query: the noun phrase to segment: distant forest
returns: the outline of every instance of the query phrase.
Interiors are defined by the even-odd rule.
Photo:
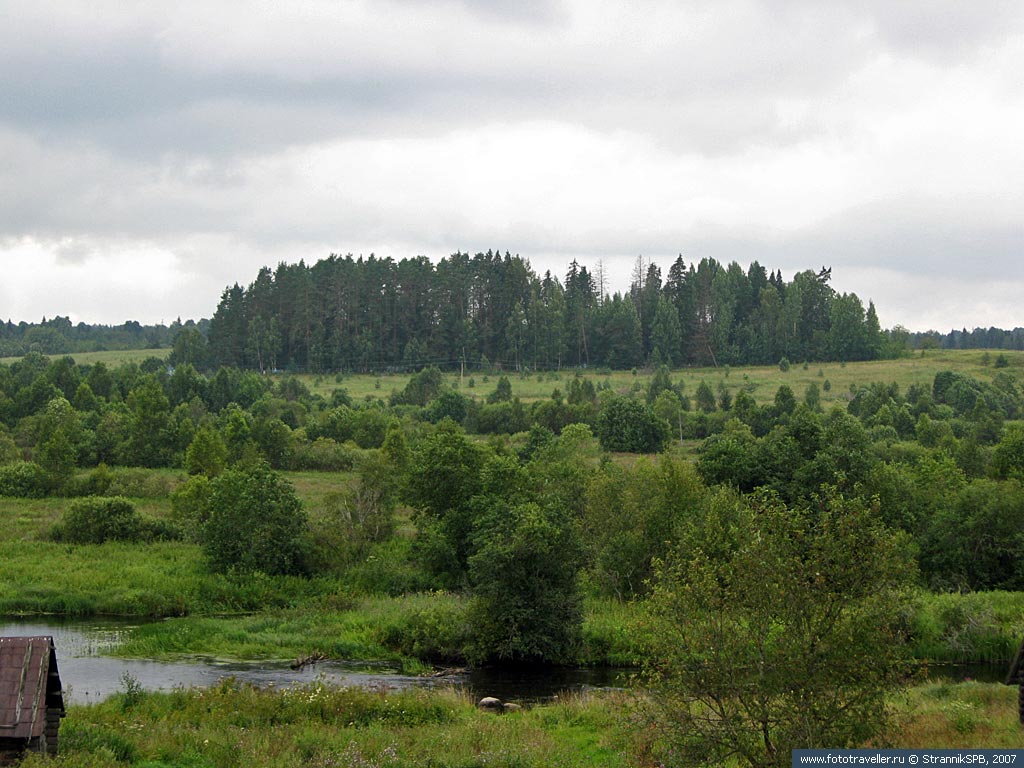
[[[38,323],[19,322],[0,322],[0,357],[20,357],[32,351],[47,355],[108,351],[170,348],[181,331],[186,328],[195,329],[205,334],[209,324],[208,320],[183,322],[178,320],[170,324],[146,325],[130,320],[120,325],[91,325],[84,323],[73,324],[68,317],[58,316],[48,320],[44,318]]]
[[[912,333],[903,328],[881,329],[874,306],[852,293],[839,293],[830,286],[831,268],[798,272],[790,281],[754,262],[745,270],[734,261],[727,266],[708,258],[687,264],[680,255],[664,275],[658,265],[638,257],[628,292],[608,294],[602,275],[572,261],[564,277],[536,274],[524,258],[492,250],[474,255],[456,253],[435,264],[424,256],[400,260],[332,255],[308,267],[304,262],[262,268],[247,289],[237,284],[224,290],[212,319],[147,326],[131,321],[118,326],[74,324],[62,316],[36,324],[0,322],[0,356],[175,347],[174,358],[207,370],[227,365],[257,370],[330,371],[416,370],[425,366],[543,370],[571,367],[628,368],[646,366],[774,364],[780,361],[853,361],[895,357],[917,347],[1024,349],[1024,328]]]
[[[629,368],[650,365],[776,364],[780,361],[856,361],[899,356],[916,340],[904,329],[881,330],[874,306],[851,293],[839,293],[830,286],[831,269],[802,271],[787,282],[780,271],[769,272],[755,261],[746,271],[735,262],[725,266],[709,257],[688,265],[680,255],[663,276],[660,266],[638,257],[629,291],[607,295],[602,276],[573,261],[562,280],[548,272],[540,277],[522,257],[490,251],[474,255],[459,252],[435,264],[425,257],[401,260],[331,256],[312,265],[281,263],[275,271],[264,267],[246,290],[237,284],[225,290],[210,323],[205,363],[212,366],[313,371],[415,370],[429,364],[443,368],[496,366],[506,370],[543,370],[571,367]],[[1024,349],[1024,331],[984,333],[984,346]],[[944,339],[919,337],[916,341],[939,347]],[[956,337],[958,346],[975,338]]]

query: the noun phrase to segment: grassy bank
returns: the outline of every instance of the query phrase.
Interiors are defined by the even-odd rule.
[[[71,707],[61,731],[61,755],[55,764],[69,767],[144,766],[200,766],[211,768],[242,766],[347,766],[401,768],[408,766],[467,768],[478,766],[594,766],[607,768],[658,764],[657,735],[647,727],[636,700],[628,694],[609,693],[564,697],[556,701],[500,716],[478,711],[466,696],[456,691],[374,691],[333,688],[317,684],[284,690],[258,689],[227,682],[213,688],[154,693],[137,690],[128,682],[123,693],[97,705]],[[896,726],[878,742],[900,748],[1022,748],[1024,733],[1017,721],[1016,690],[996,683],[924,684],[892,697]],[[22,764],[31,768],[54,764],[32,755]]]
[[[259,690],[227,683],[208,690],[181,690],[165,694],[131,691],[98,705],[72,708],[62,728],[60,766],[201,766],[215,768],[234,766],[348,766],[401,768],[405,766],[574,766],[627,766],[640,764],[631,759],[632,743],[622,721],[623,704],[618,698],[568,699],[551,705],[502,716],[480,712],[460,692],[372,691],[311,686],[285,690]],[[24,766],[52,765],[32,756]]]
[[[203,656],[234,660],[289,660],[316,654],[339,660],[384,660],[416,673],[426,664],[464,664],[466,648],[471,641],[466,599],[458,594],[434,592],[391,597],[378,595],[349,598],[341,594],[298,608],[234,617],[192,617],[172,619],[139,627],[116,652],[121,656],[142,658],[171,659],[186,656]],[[592,599],[586,606],[580,664],[599,666],[637,666],[642,660],[640,637],[631,628],[638,626],[639,606]]]

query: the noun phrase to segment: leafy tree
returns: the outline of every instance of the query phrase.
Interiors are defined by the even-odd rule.
[[[675,392],[675,388],[672,383],[669,369],[666,365],[662,365],[657,368],[648,385],[646,395],[646,400],[648,404],[653,404],[661,393],[665,390]]]
[[[682,331],[680,325],[678,312],[670,300],[662,296],[658,301],[654,319],[650,333],[651,359],[653,363],[660,363],[671,366],[681,362]]]
[[[749,427],[736,419],[730,419],[722,433],[710,436],[702,445],[697,463],[697,469],[705,483],[709,485],[728,484],[743,491],[753,490],[756,478],[757,460],[757,441]]]
[[[134,465],[153,467],[165,465],[170,457],[169,435],[168,430],[170,418],[170,403],[155,375],[148,374],[141,377],[129,395],[128,402],[130,413],[128,449]]]
[[[450,390],[444,392],[427,406],[424,414],[428,421],[437,422],[447,418],[458,423],[464,423],[468,412],[468,399],[458,391]]]
[[[777,389],[774,399],[774,414],[777,419],[784,419],[792,414],[796,407],[797,401],[792,389],[787,385],[783,384]]]
[[[792,749],[826,744],[838,748],[859,746],[884,730],[889,714],[885,699],[901,679],[901,594],[913,572],[906,548],[880,525],[876,511],[837,496],[822,500],[811,510],[790,509],[769,498],[742,499],[723,493],[710,505],[704,517],[688,528],[677,548],[659,566],[649,604],[653,623],[650,674],[657,689],[655,720],[664,739],[683,763],[720,765],[736,759],[749,766],[788,766]]]
[[[804,403],[811,411],[821,412],[821,401],[820,390],[816,382],[810,382],[806,388],[804,398]]]
[[[223,472],[227,465],[228,459],[228,449],[219,432],[211,426],[204,426],[197,431],[186,452],[185,461],[185,468],[189,475],[204,475],[209,478],[215,477]]]
[[[256,450],[255,443],[252,436],[252,416],[236,403],[230,403],[219,415],[219,430],[228,451],[228,458],[230,463],[236,463],[253,458]]]
[[[20,457],[20,453],[14,440],[2,426],[0,426],[0,466],[17,461]]]
[[[602,448],[607,451],[619,451],[639,453],[652,453],[661,451],[669,441],[671,433],[668,423],[655,415],[652,409],[642,401],[616,396],[607,402],[598,415],[596,429]]]
[[[716,401],[713,390],[703,379],[698,386],[695,395],[696,405],[697,409],[705,413],[710,413],[716,410]]]
[[[60,491],[72,476],[78,460],[79,445],[83,438],[79,415],[68,401],[63,397],[57,397],[50,401],[38,418],[36,423],[37,441],[36,462],[44,471],[50,491]]]
[[[921,570],[930,586],[939,589],[976,590],[1024,590],[1024,490],[1017,479],[1004,482],[978,480],[964,486],[952,500],[946,498],[928,524],[921,541]]]
[[[679,431],[679,439],[682,440],[682,404],[678,395],[673,390],[663,390],[657,397],[652,405],[655,415],[664,420]]]
[[[837,408],[826,417],[821,434],[820,447],[812,459],[797,470],[796,479],[802,495],[809,497],[824,486],[836,486],[843,491],[851,491],[866,479],[870,470],[880,461],[872,450],[869,435],[858,419]],[[813,422],[808,421],[808,438],[815,434]]]
[[[591,405],[597,400],[597,392],[592,381],[577,374],[569,383],[567,390],[567,402],[571,405]]]
[[[423,369],[418,373],[412,376],[401,393],[395,393],[391,398],[391,405],[398,405],[402,404],[424,406],[439,395],[444,385],[443,375],[440,370],[435,367],[428,367]]]
[[[498,381],[495,390],[487,396],[486,402],[490,404],[510,401],[512,398],[512,390],[511,385],[507,377],[501,376]]]
[[[303,545],[307,522],[302,506],[291,485],[263,463],[256,463],[245,468],[228,470],[210,482],[207,520],[203,533],[203,549],[211,569],[218,572],[263,572],[271,575],[300,574],[304,572]]]
[[[1013,425],[1007,429],[1003,437],[993,450],[991,462],[991,471],[996,478],[1015,478],[1019,480],[1024,480],[1024,425]]]
[[[399,421],[392,421],[388,427],[381,450],[383,455],[392,468],[392,472],[396,472],[402,475],[406,472],[410,461],[410,449],[403,429]]]
[[[690,463],[666,453],[659,456],[655,463],[643,457],[632,469],[609,462],[592,476],[586,490],[586,507],[581,528],[590,581],[604,592],[620,599],[630,599],[645,594],[653,572],[652,561],[665,556],[673,541],[677,524],[702,506],[706,491]]]
[[[483,449],[469,440],[462,429],[449,420],[443,420],[433,433],[423,438],[411,457],[404,499],[414,508],[419,533],[418,542],[420,554],[434,573],[458,584],[465,574],[470,552],[474,517],[470,501],[481,489],[480,473],[487,455]]]
[[[167,362],[172,366],[178,366],[184,364],[188,364],[198,369],[205,370],[208,362],[208,346],[207,339],[200,331],[193,327],[183,327],[175,337],[173,347]]]
[[[509,504],[499,497],[491,496],[486,514],[474,533],[475,550],[469,561],[469,571],[474,597],[469,617],[474,637],[473,657],[478,661],[564,663],[574,659],[581,638],[582,602],[576,581],[579,562],[579,543],[571,519],[551,506],[532,503]]]

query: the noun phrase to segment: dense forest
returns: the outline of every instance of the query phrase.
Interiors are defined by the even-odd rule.
[[[0,323],[0,357],[14,357],[34,352],[50,355],[129,349],[166,349],[179,339],[178,360],[209,371],[223,364],[258,370],[329,371],[415,371],[426,365],[474,370],[495,365],[507,371],[592,367],[773,364],[784,357],[793,361],[853,361],[895,357],[912,348],[1024,350],[1024,328],[912,332],[900,327],[882,331],[873,304],[830,287],[830,269],[800,272],[786,283],[780,270],[768,272],[756,261],[745,270],[735,262],[725,266],[709,257],[688,265],[680,255],[664,276],[659,265],[638,257],[628,292],[608,295],[600,266],[595,273],[574,261],[562,280],[548,272],[539,277],[520,256],[490,251],[472,256],[459,252],[435,264],[425,257],[400,260],[333,255],[312,265],[280,263],[275,271],[265,266],[246,290],[237,284],[224,291],[212,319],[146,325],[130,320],[118,326],[75,324],[62,315],[36,323]]]
[[[194,322],[177,320],[170,324],[143,325],[136,321],[129,320],[120,325],[92,325],[81,322],[74,325],[67,316],[57,316],[37,323],[19,322],[0,322],[0,357],[19,357],[32,352],[50,355],[57,355],[120,350],[153,349],[165,349],[170,347],[182,328],[196,329],[205,333],[209,321]]]
[[[680,255],[664,276],[656,264],[638,258],[629,291],[606,295],[603,277],[572,261],[563,282],[548,272],[541,277],[519,256],[492,251],[472,255],[458,252],[434,265],[425,257],[400,260],[333,256],[308,267],[303,263],[262,269],[247,290],[237,285],[225,290],[209,326],[209,363],[259,369],[290,369],[316,372],[416,369],[428,364],[446,367],[493,365],[512,371],[596,366],[617,369],[654,365],[773,363],[784,357],[796,360],[865,360],[893,354],[871,303],[866,309],[856,294],[839,294],[829,286],[830,270],[800,272],[789,282],[755,262],[745,271],[735,262],[726,267],[709,258],[687,265]]]

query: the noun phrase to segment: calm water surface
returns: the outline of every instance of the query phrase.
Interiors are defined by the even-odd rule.
[[[219,662],[212,660],[194,659],[173,662],[118,658],[107,655],[140,623],[101,621],[8,620],[0,618],[0,636],[51,635],[54,639],[61,679],[70,703],[81,704],[99,701],[123,689],[123,679],[128,674],[148,690],[170,690],[176,687],[207,687],[229,677],[260,686],[286,686],[321,681],[335,685],[392,688],[461,686],[476,696],[495,696],[506,701],[536,701],[552,697],[562,692],[628,685],[630,670],[591,669],[521,670],[495,670],[483,669],[442,677],[423,677],[404,675],[387,665],[357,664],[329,661],[294,670],[285,662]]]

